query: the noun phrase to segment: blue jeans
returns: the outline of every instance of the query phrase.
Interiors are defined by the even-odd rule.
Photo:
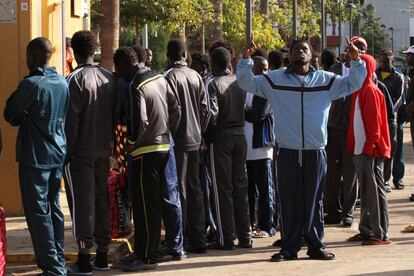
[[[42,169],[32,167],[19,163],[19,176],[22,201],[28,227],[31,237],[38,267],[42,270],[44,275],[66,275],[64,255],[64,216],[60,208],[60,192],[62,173],[62,168]]]
[[[393,160],[393,171],[392,169],[393,183],[396,184],[402,184],[402,180],[404,176],[405,168],[404,160],[403,145],[404,123],[398,123],[397,130],[397,142],[395,150],[395,154]]]
[[[161,195],[163,199],[162,206],[162,215],[165,228],[166,232],[166,239],[167,245],[170,250],[174,252],[179,252],[184,250],[183,245],[183,235],[182,212],[178,184],[177,172],[175,156],[174,152],[173,143],[169,153],[169,158],[167,164],[165,168],[165,185],[162,186]]]

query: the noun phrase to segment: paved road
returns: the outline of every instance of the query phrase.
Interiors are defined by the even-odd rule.
[[[368,246],[362,246],[358,243],[345,242],[346,238],[358,232],[356,223],[352,228],[342,228],[338,226],[326,226],[326,235],[324,240],[329,249],[336,254],[336,261],[318,261],[308,260],[305,254],[307,249],[302,249],[299,255],[299,260],[281,263],[271,263],[267,261],[276,249],[270,246],[274,238],[254,239],[254,248],[250,250],[238,249],[230,252],[216,251],[210,251],[204,255],[191,255],[186,261],[163,263],[154,271],[147,271],[144,275],[221,275],[225,276],[232,275],[352,275],[414,275],[414,233],[400,233],[406,224],[414,223],[414,204],[408,201],[409,195],[414,192],[414,156],[409,135],[409,129],[405,128],[404,150],[406,157],[406,175],[405,179],[406,189],[401,191],[394,190],[389,196],[390,224],[390,236],[393,241],[392,245]],[[95,275],[126,275],[122,271],[113,270],[107,273],[99,273]],[[20,269],[28,271],[34,267],[20,265]],[[34,275],[34,270],[26,273],[19,273],[14,275]],[[12,271],[17,271],[17,267],[12,267]]]

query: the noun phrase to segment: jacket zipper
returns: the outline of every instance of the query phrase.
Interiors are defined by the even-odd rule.
[[[302,83],[301,100],[301,121],[302,139],[302,149],[306,148],[305,147],[305,142],[304,125],[304,79]]]

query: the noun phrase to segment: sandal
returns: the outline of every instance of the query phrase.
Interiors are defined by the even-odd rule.
[[[357,234],[347,239],[347,241],[352,242],[359,241],[363,241],[363,239],[361,235],[359,234]]]
[[[384,245],[389,244],[392,242],[389,240],[383,240],[375,238],[370,238],[368,239],[363,241],[362,244],[363,245]]]
[[[265,231],[257,231],[259,232],[252,233],[252,238],[267,238],[271,236]]]
[[[284,255],[280,253],[275,253],[277,254],[272,255],[269,261],[272,262],[279,262],[295,260],[297,259],[297,256],[292,257],[284,256]]]
[[[335,259],[335,255],[332,253],[328,252],[324,250],[321,250],[317,253],[309,256],[310,259],[315,260],[333,260]]]

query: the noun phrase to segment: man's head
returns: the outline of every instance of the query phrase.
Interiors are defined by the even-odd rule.
[[[80,64],[87,63],[88,59],[90,60],[93,59],[94,54],[96,49],[96,40],[92,32],[88,31],[80,31],[78,32],[77,32],[72,36],[71,43],[77,63]]]
[[[261,48],[259,48],[251,55],[251,59],[252,58],[256,56],[260,56],[265,58],[266,60],[268,57],[268,53],[265,49]]]
[[[173,39],[168,42],[167,49],[167,57],[169,61],[169,63],[173,63],[177,61],[185,61],[187,57],[186,56],[186,46],[183,40],[179,39]]]
[[[316,69],[320,69],[320,53],[316,51],[313,51],[312,53],[312,57],[310,62],[312,66]]]
[[[208,60],[208,56],[199,52],[196,52],[191,55],[192,60],[191,67],[192,69],[196,71],[203,77],[204,77],[208,74],[209,66]]]
[[[229,69],[231,61],[231,54],[226,48],[222,47],[219,47],[214,50],[213,51],[211,57],[211,62],[212,72],[214,76],[218,75],[224,72]]]
[[[406,55],[406,62],[408,66],[414,66],[414,45],[412,46],[410,46],[407,50],[402,52],[402,53]]]
[[[330,48],[325,48],[321,55],[321,62],[323,70],[329,70],[330,67],[335,64],[336,60],[336,54],[334,50]]]
[[[351,42],[356,46],[361,54],[365,54],[368,49],[368,45],[366,41],[363,37],[359,36],[355,36],[351,38]]]
[[[41,67],[47,67],[52,54],[52,45],[50,41],[46,38],[42,37],[38,37],[30,41],[26,49],[26,64],[30,72],[33,72],[36,68]]]
[[[312,57],[312,47],[308,39],[308,38],[305,37],[299,40],[294,40],[292,45],[290,48],[290,60],[292,64],[302,66],[309,64]]]
[[[282,52],[278,51],[270,51],[268,55],[268,61],[270,70],[275,70],[280,69],[283,65],[284,58],[284,54]]]
[[[114,62],[115,66],[115,71],[117,75],[118,75],[126,81],[131,81],[131,76],[134,71],[136,66],[138,63],[138,58],[136,53],[134,49],[130,47],[125,47],[125,46],[118,49],[117,49],[113,57]]]
[[[253,74],[256,75],[261,75],[265,74],[269,71],[269,67],[268,62],[264,57],[260,56],[254,56],[256,57],[252,57],[254,64],[252,70]]]
[[[379,65],[382,71],[385,71],[390,72],[392,67],[393,67],[394,56],[391,50],[384,50],[380,52],[379,59]]]
[[[148,57],[148,53],[146,49],[139,45],[137,45],[132,47],[136,53],[137,54],[138,62],[139,63],[144,65],[147,66]]]
[[[227,49],[230,53],[232,58],[234,57],[234,50],[232,46],[228,43],[224,41],[220,40],[216,41],[214,41],[210,46],[208,52],[209,50],[209,56],[211,57],[214,50],[219,47],[223,47]]]
[[[146,58],[145,65],[150,68],[152,64],[153,57],[153,53],[151,49],[147,48],[145,49],[146,53]]]

